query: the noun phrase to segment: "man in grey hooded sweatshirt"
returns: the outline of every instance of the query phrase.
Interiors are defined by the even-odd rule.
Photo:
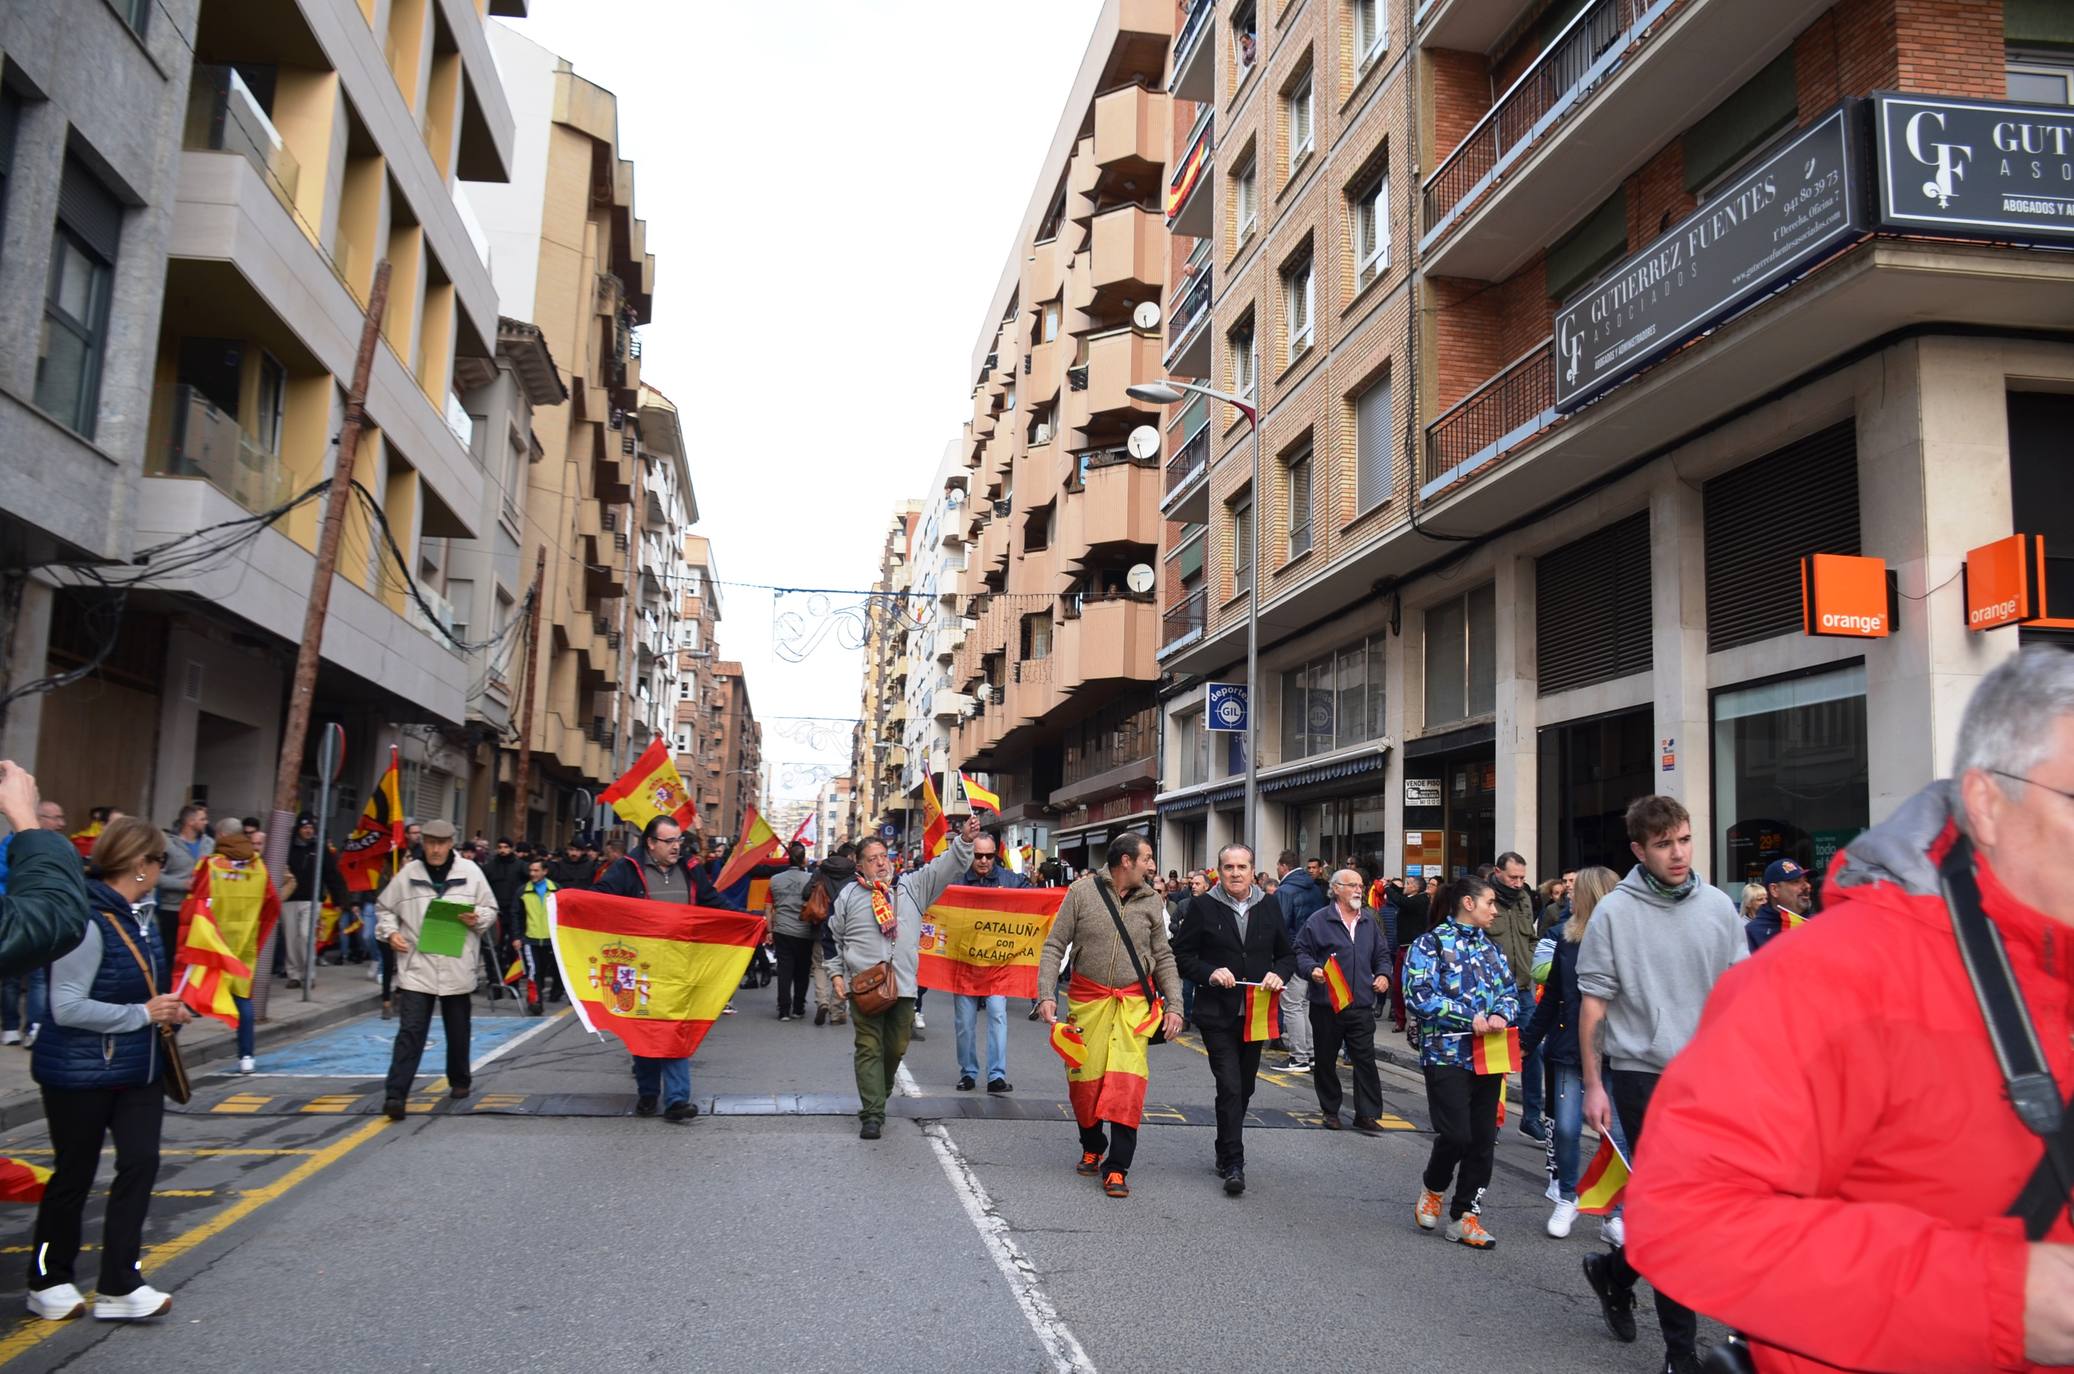
[[[1582,1005],[1578,1029],[1585,1091],[1584,1120],[1604,1135],[1617,1111],[1633,1164],[1639,1153],[1644,1116],[1660,1075],[1696,1033],[1703,1006],[1720,976],[1749,953],[1738,909],[1723,891],[1701,881],[1693,869],[1690,813],[1675,798],[1649,795],[1629,805],[1625,823],[1638,864],[1595,908],[1578,955],[1577,973]],[[1625,1343],[1637,1339],[1632,1307],[1637,1274],[1618,1247],[1609,1254],[1586,1256],[1583,1266],[1610,1332]],[[1658,1290],[1654,1298],[1666,1347],[1666,1374],[1697,1372],[1696,1315]]]

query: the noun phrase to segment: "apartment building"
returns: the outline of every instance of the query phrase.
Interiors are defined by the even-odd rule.
[[[711,543],[703,536],[687,535],[682,542],[683,578],[675,585],[680,598],[676,647],[678,663],[672,756],[691,794],[701,830],[709,835],[722,833],[726,790],[718,771],[725,754],[725,736],[715,708],[724,704],[724,694],[717,675],[716,629],[723,613]]]
[[[919,794],[909,797],[904,776],[909,754],[905,741],[912,712],[907,686],[917,670],[913,642],[916,630],[931,619],[929,608],[915,593],[914,573],[924,505],[919,499],[896,502],[882,541],[880,570],[862,614],[864,674],[859,726],[853,749],[854,809],[860,823],[892,842],[904,842],[912,827],[910,812],[920,807]]]
[[[1178,12],[1171,0],[1112,0],[1103,7],[983,321],[973,355],[972,413],[962,436],[970,490],[958,535],[967,552],[958,587],[968,625],[952,659],[949,689],[974,701],[950,750],[959,767],[989,775],[1010,830],[1082,863],[1116,832],[1151,819],[1155,784],[1158,611],[1148,581],[1134,591],[1132,569],[1152,566],[1161,537],[1159,444],[1132,446],[1133,432],[1158,423],[1159,409],[1130,398],[1127,388],[1162,376],[1161,300],[1170,275],[1164,204],[1174,137],[1166,77]]]
[[[949,441],[929,485],[916,530],[908,590],[906,655],[910,664],[902,687],[907,712],[898,741],[901,751],[898,788],[911,817],[919,815],[923,780],[932,777],[941,793],[946,775],[955,768],[950,749],[956,724],[975,706],[972,698],[951,689],[951,669],[965,629],[960,577],[967,564],[962,532],[970,482],[962,441]]]
[[[489,46],[510,99],[516,128],[509,185],[469,185],[468,198],[484,228],[499,300],[506,314],[537,325],[571,395],[566,403],[536,412],[533,423],[542,451],[527,480],[521,565],[530,568],[540,550],[546,550],[542,624],[529,728],[537,783],[519,831],[550,839],[589,822],[578,793],[595,793],[620,774],[633,728],[624,699],[652,674],[659,654],[644,655],[641,580],[672,562],[672,548],[658,547],[643,482],[640,346],[635,329],[650,317],[655,266],[635,206],[634,167],[618,153],[617,98],[512,28],[492,25]],[[671,420],[655,440],[659,450],[682,453],[681,441],[669,435]],[[653,468],[669,472],[676,460],[667,453]]]
[[[2074,187],[2074,17],[2056,4],[1672,0],[1219,2],[1181,65],[1206,64],[1219,120],[1213,262],[1232,265],[1212,307],[1213,372],[1221,386],[1260,395],[1261,476],[1255,493],[1244,417],[1213,413],[1207,472],[1168,491],[1168,512],[1202,525],[1200,564],[1184,541],[1165,559],[1163,852],[1197,858],[1238,833],[1239,752],[1200,722],[1213,686],[1243,678],[1247,578],[1259,577],[1259,845],[1379,855],[1387,870],[1452,874],[1514,848],[1538,871],[1626,859],[1619,813],[1634,794],[1668,791],[1692,809],[1701,871],[1729,886],[1785,855],[1819,870],[1838,846],[1948,766],[1959,713],[1976,678],[2024,642],[2064,642],[2074,619],[2074,503],[2066,486],[2074,267],[2056,200]]]
[[[816,797],[817,819],[814,859],[826,858],[841,844],[851,840],[859,834],[853,797],[853,780],[847,776],[837,776],[823,784]]]
[[[718,828],[713,833],[731,840],[740,835],[750,808],[761,808],[765,792],[762,755],[762,729],[756,720],[743,666],[739,662],[721,661],[714,666],[717,690],[714,702],[720,746],[716,753],[721,800]]]
[[[691,571],[683,556],[685,538],[699,517],[679,412],[668,398],[645,382],[640,388],[636,432],[638,460],[636,514],[637,546],[633,551],[633,594],[626,598],[624,639],[634,650],[621,658],[629,679],[621,685],[621,730],[625,762],[638,758],[655,738],[672,738],[679,704],[680,644],[684,602],[682,591]]]

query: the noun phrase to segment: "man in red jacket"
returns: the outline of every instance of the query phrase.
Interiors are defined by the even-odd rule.
[[[2074,1364],[2074,1237],[2063,1195],[2042,1242],[2032,1244],[2011,1208],[2040,1167],[2045,1149],[2013,1112],[1939,885],[1937,867],[1962,835],[1971,841],[1983,908],[1997,930],[2063,1102],[2074,1086],[2074,892],[2063,863],[2074,850],[2074,653],[2033,648],[1985,676],[1960,722],[1955,779],[1936,782],[1850,844],[1831,867],[1824,918],[1725,975],[1707,1007],[1697,1036],[1664,1075],[1649,1112],[1650,1145],[1628,1191],[1626,1228],[1631,1260],[1655,1285],[1748,1334],[1759,1372],[2020,1370]]]

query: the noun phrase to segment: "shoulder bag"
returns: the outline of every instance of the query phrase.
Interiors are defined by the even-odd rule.
[[[878,1015],[890,1009],[898,1001],[897,984],[890,961],[882,960],[861,971],[850,980],[850,994],[858,1012],[864,1015]]]
[[[160,1025],[156,1028],[166,1061],[162,1082],[166,1097],[178,1104],[188,1103],[192,1096],[192,1086],[175,1040],[176,1028],[170,1025]],[[109,922],[123,941],[144,974],[152,998],[158,996],[153,968],[116,917]]]
[[[832,904],[829,881],[816,874],[809,881],[801,908],[800,917],[803,922],[810,925],[823,924],[831,914]]]
[[[1127,953],[1148,1008],[1157,1009],[1160,1003],[1121,917],[1119,908],[1109,887],[1099,873],[1094,879],[1094,885],[1101,897]],[[1149,1043],[1155,1045],[1167,1043],[1163,1018],[1154,1027]]]

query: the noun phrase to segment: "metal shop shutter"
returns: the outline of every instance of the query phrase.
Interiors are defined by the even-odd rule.
[[[1648,512],[1643,511],[1541,557],[1536,563],[1538,692],[1541,696],[1646,671],[1652,667],[1652,609]]]
[[[1799,559],[1809,553],[1857,554],[1861,551],[1854,421],[1846,420],[1714,479],[1703,487],[1708,638],[1711,653],[1800,630],[1802,623]]]

